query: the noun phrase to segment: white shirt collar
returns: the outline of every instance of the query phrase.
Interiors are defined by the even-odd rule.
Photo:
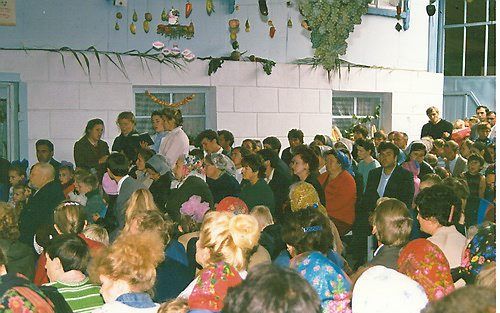
[[[122,184],[123,184],[124,180],[128,178],[129,176],[130,175],[125,175],[125,176],[121,178],[118,182],[118,193],[120,192]]]
[[[275,169],[273,168],[272,167],[271,172],[268,178],[267,177],[263,179],[266,181],[266,183],[270,184],[269,183],[273,178]]]

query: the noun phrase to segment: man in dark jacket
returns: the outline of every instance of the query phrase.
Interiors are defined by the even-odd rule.
[[[53,225],[53,212],[56,206],[60,204],[64,197],[60,184],[55,181],[55,170],[53,166],[48,163],[37,163],[32,167],[30,174],[30,185],[36,190],[30,198],[26,207],[21,211],[20,220],[20,241],[33,247],[33,240],[35,234],[43,225]]]
[[[289,166],[293,157],[294,151],[295,148],[301,145],[303,145],[304,134],[303,134],[302,130],[296,129],[291,129],[288,133],[287,137],[288,137],[289,144],[290,146],[288,148],[284,149],[282,153],[281,158],[286,165]]]

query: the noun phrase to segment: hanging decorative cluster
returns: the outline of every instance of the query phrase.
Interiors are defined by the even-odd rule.
[[[163,35],[172,39],[177,39],[181,38],[191,39],[194,35],[194,25],[191,21],[189,25],[179,25],[179,16],[180,14],[178,10],[172,8],[169,12],[166,17],[168,24],[159,24],[157,27],[157,33]],[[186,16],[188,13],[188,11],[186,11]],[[187,10],[187,4],[186,7]]]
[[[349,35],[354,29],[354,25],[361,23],[361,16],[367,13],[368,5],[373,0],[356,0],[340,1],[328,0],[324,1],[316,0],[298,0],[299,10],[305,20],[301,23],[303,27],[311,31],[310,35],[315,58],[318,64],[321,64],[328,72],[340,66],[340,55],[346,54],[347,46],[347,39]]]
[[[190,95],[186,97],[180,101],[179,102],[171,103],[167,101],[162,100],[151,94],[147,89],[144,94],[149,97],[155,103],[165,107],[173,108],[177,108],[182,106],[190,102],[195,98],[195,94]]]

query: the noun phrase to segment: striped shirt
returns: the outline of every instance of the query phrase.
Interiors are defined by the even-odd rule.
[[[59,281],[48,283],[47,286],[55,287],[64,298],[74,313],[85,313],[90,312],[101,307],[104,303],[102,296],[100,294],[100,287],[89,282],[89,278],[87,276],[85,279],[79,282],[71,284],[59,282]]]

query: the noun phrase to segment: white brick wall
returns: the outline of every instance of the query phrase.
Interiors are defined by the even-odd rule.
[[[270,77],[263,72],[260,64],[228,61],[212,76],[207,75],[208,61],[198,61],[187,63],[184,69],[178,70],[149,61],[149,69],[137,59],[127,57],[123,58],[128,74],[128,79],[108,60],[101,58],[102,68],[97,67],[94,55],[90,54],[91,68],[91,82],[71,54],[66,54],[66,69],[62,65],[60,55],[42,52],[36,53],[0,52],[0,72],[18,73],[27,85],[28,101],[28,118],[29,158],[32,163],[35,159],[33,143],[39,138],[50,138],[56,146],[56,158],[71,160],[73,144],[82,136],[85,124],[89,119],[98,117],[104,119],[106,128],[104,138],[110,146],[118,131],[115,121],[118,114],[125,110],[133,110],[133,86],[192,86],[215,87],[215,103],[208,102],[207,106],[215,106],[217,128],[233,131],[236,145],[246,138],[263,139],[268,136],[276,136],[281,140],[284,148],[288,146],[286,135],[290,128],[300,128],[304,131],[306,142],[310,142],[316,133],[330,134],[331,120],[332,90],[379,92],[392,93],[392,107],[385,110],[394,112],[390,118],[390,130],[405,130],[413,140],[419,135],[421,125],[426,122],[425,110],[429,105],[442,106],[443,75],[412,71],[359,68],[341,69],[340,74],[333,72],[330,81],[325,70],[309,66],[289,64],[276,64]]]

